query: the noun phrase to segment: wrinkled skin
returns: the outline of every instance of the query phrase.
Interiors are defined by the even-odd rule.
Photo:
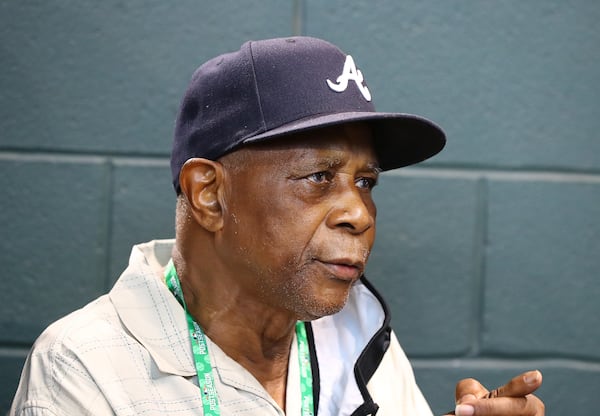
[[[295,140],[249,148],[245,157],[250,159],[251,170],[229,171],[230,185],[227,192],[227,214],[219,252],[233,261],[241,276],[248,276],[246,290],[259,301],[294,314],[296,319],[311,320],[337,312],[344,306],[351,286],[363,273],[375,236],[375,206],[370,193],[378,178],[377,160],[370,144],[369,131],[360,125],[341,129],[331,129],[301,136]],[[225,158],[225,167],[232,163]]]

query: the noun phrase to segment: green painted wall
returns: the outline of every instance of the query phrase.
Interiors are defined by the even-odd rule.
[[[448,146],[438,157],[423,165],[385,174],[376,193],[380,211],[378,240],[368,274],[385,293],[394,314],[394,326],[415,367],[417,378],[437,415],[452,406],[454,382],[473,375],[492,387],[520,371],[539,367],[546,377],[540,393],[550,414],[593,414],[600,405],[600,168],[600,6],[597,1],[378,1],[318,0],[208,1],[0,1],[0,258],[5,288],[0,292],[0,413],[8,409],[27,350],[47,324],[108,290],[125,265],[132,243],[173,236],[174,197],[169,182],[168,155],[177,105],[191,73],[203,61],[223,51],[233,50],[248,39],[304,34],[330,39],[352,55],[365,75],[379,110],[414,112],[435,119],[448,133]]]

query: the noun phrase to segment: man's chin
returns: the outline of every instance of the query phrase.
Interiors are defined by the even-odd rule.
[[[310,321],[318,319],[327,316],[333,315],[341,311],[344,307],[346,303],[348,297],[346,295],[346,299],[335,301],[329,300],[327,301],[315,302],[309,307],[305,309],[305,312],[297,319],[304,321]]]

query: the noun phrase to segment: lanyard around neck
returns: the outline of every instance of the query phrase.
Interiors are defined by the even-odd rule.
[[[207,341],[203,330],[196,322],[188,311],[179,279],[172,260],[170,260],[165,269],[165,279],[167,286],[185,311],[192,351],[202,400],[204,416],[220,416],[220,410],[208,348]],[[313,383],[310,357],[305,322],[297,321],[296,326],[296,334],[298,350],[298,360],[300,372],[301,406],[303,416],[314,416]]]

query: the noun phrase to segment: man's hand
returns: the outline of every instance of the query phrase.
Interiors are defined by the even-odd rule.
[[[533,416],[544,416],[544,403],[532,393],[539,388],[542,382],[542,374],[537,370],[524,373],[512,379],[505,385],[494,390],[489,391],[476,380],[472,379],[461,380],[456,387],[456,407],[455,412],[449,413],[459,416],[508,416],[512,415]]]

